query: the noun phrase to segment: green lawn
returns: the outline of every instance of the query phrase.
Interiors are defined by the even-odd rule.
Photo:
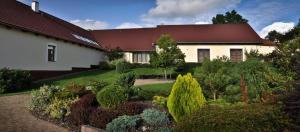
[[[121,75],[114,70],[106,71],[100,70],[96,70],[98,71],[90,71],[68,76],[62,77],[52,80],[40,82],[40,84],[36,85],[29,89],[22,91],[14,93],[12,93],[0,94],[0,96],[11,95],[26,93],[31,93],[29,92],[33,90],[39,88],[39,86],[44,85],[55,85],[63,87],[64,86],[71,84],[79,84],[86,85],[91,81],[95,80],[100,80],[110,83],[108,84],[113,84],[117,79],[117,78]],[[143,89],[144,89],[150,93],[156,92],[161,93],[167,93],[170,88],[171,88],[172,84],[158,84],[139,86]],[[163,69],[153,68],[135,68],[130,71],[136,73],[136,75],[162,74],[163,73]]]
[[[53,80],[49,81],[41,82],[42,84],[53,85],[64,86],[72,83],[85,85],[94,80],[101,80],[109,83],[110,84],[114,83],[120,75],[120,74],[115,71],[116,70],[104,71],[99,70],[97,71],[93,71],[85,72],[78,74],[60,78]],[[162,69],[154,68],[135,68],[130,71],[136,73],[136,75],[142,75],[157,74],[162,74],[163,72],[163,70]]]
[[[116,81],[116,80],[119,76],[120,75],[113,70],[111,71],[104,71],[98,70],[96,71],[91,71],[80,73],[81,74],[72,75],[65,77],[64,77],[49,81],[41,82],[43,84],[52,85],[65,86],[73,83],[78,84],[87,85],[90,81],[97,80],[101,80],[110,83],[110,84]]]
[[[163,75],[164,73],[164,69],[160,68],[136,68],[134,69],[130,70],[134,72],[138,75]],[[173,72],[171,73],[175,73],[174,70],[169,70],[168,73]]]
[[[169,94],[172,88],[173,84],[174,83],[164,83],[160,84],[150,84],[139,86],[142,90],[140,93],[141,93],[140,97],[141,96],[147,100],[152,100],[153,96],[163,96],[167,97]]]

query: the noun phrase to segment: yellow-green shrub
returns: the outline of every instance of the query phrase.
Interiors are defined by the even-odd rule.
[[[67,110],[66,116],[67,115],[71,114],[70,113],[70,105],[76,101],[77,101],[78,98],[74,99],[74,98],[63,99],[62,101],[62,99],[58,99],[56,96],[52,101],[50,105],[46,108],[46,113],[48,113],[49,114],[51,118],[60,118],[61,116],[61,111],[60,113],[61,108],[63,108]]]
[[[159,96],[154,96],[152,102],[154,104],[163,108],[166,108],[167,106],[167,102],[168,98],[167,97]]]
[[[206,102],[206,100],[202,92],[202,89],[196,79],[192,77],[192,76],[189,72],[188,74],[183,76],[179,75],[176,80],[172,88],[172,90],[168,98],[167,105],[169,112],[173,117],[175,121],[180,121],[183,117],[187,116],[196,111],[203,106]]]

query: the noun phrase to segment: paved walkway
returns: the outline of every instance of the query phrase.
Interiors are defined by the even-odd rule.
[[[174,80],[170,80],[158,79],[136,79],[135,84],[135,86],[143,85],[150,84],[154,84],[165,83],[169,83],[174,82]]]
[[[31,114],[27,109],[25,106],[27,102],[31,99],[29,95],[15,95],[13,96],[6,96],[0,97],[0,132],[67,132],[68,130],[64,128],[55,125],[46,121],[37,118],[31,115]]]

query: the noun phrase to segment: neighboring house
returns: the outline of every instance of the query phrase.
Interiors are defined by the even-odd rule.
[[[104,61],[104,54],[103,50],[94,39],[90,31],[88,31],[58,18],[41,11],[38,8],[38,2],[33,2],[31,7],[14,0],[1,0],[0,3],[0,68],[4,68],[30,70],[36,79],[64,74],[70,72],[89,68],[93,65],[97,65],[100,61]]]
[[[150,58],[149,54],[157,48],[155,44],[156,40],[163,34],[168,34],[177,41],[178,46],[186,56],[185,61],[188,62],[195,63],[202,62],[205,58],[214,59],[218,57],[226,56],[233,61],[246,60],[245,53],[246,51],[257,50],[261,53],[266,54],[271,52],[275,49],[275,45],[260,38],[258,34],[247,24],[207,24],[203,25],[160,25],[154,28],[125,29],[97,30],[91,31],[97,40],[102,42],[102,47],[113,48],[119,47],[124,51],[126,61],[133,63],[148,63]]]
[[[133,63],[149,63],[151,52],[156,51],[157,47],[155,43],[158,38],[164,34],[168,34],[175,39],[179,47],[186,56],[185,62],[202,62],[205,57],[212,59],[226,55],[233,61],[246,60],[244,53],[252,49],[257,50],[262,53],[269,53],[276,47],[271,43],[265,43],[248,24],[220,24],[214,25],[210,24],[204,25],[162,25],[152,28],[124,29],[98,30],[86,30],[39,10],[39,3],[34,0],[31,7],[14,0],[0,0],[0,68],[4,68],[29,70],[36,79],[40,79],[91,68],[91,65],[96,65],[105,60],[105,48],[113,48],[120,47],[124,52],[126,61]]]

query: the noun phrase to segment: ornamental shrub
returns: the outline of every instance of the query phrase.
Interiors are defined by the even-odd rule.
[[[126,89],[128,89],[132,87],[134,85],[136,77],[135,73],[131,72],[123,74],[118,78],[118,80],[116,81],[116,85],[117,84]]]
[[[96,108],[94,108],[91,112],[89,118],[89,123],[90,125],[98,128],[105,129],[106,125],[109,123],[118,116],[117,113],[107,109],[104,109],[100,107]]]
[[[128,100],[128,96],[125,90],[116,85],[111,85],[103,89],[97,93],[97,100],[102,107],[107,108],[114,108],[118,106],[118,105],[123,103]]]
[[[128,95],[130,99],[133,96],[137,95],[139,90],[139,88],[133,86],[135,82],[136,77],[135,73],[131,72],[127,73],[125,73],[120,76],[116,82],[116,85],[118,85],[123,88]]]
[[[127,102],[125,103],[124,103],[120,105],[116,108],[116,112],[117,111],[119,115],[134,115],[141,114],[143,111],[144,110],[150,106],[146,106],[148,105],[141,103],[143,102]]]
[[[159,96],[154,96],[152,102],[154,104],[162,108],[166,108],[167,106],[167,102],[168,98],[167,97]]]
[[[116,72],[119,73],[124,73],[128,72],[129,68],[128,63],[124,61],[120,61],[116,63]]]
[[[148,124],[152,126],[163,126],[168,124],[169,122],[168,116],[167,116],[166,112],[162,112],[158,110],[154,109],[146,109],[146,111],[145,109],[141,115],[142,119]]]
[[[179,75],[176,80],[176,81],[173,86],[170,94],[168,98],[167,105],[169,112],[173,117],[176,122],[180,120],[184,117],[187,116],[196,111],[203,106],[206,102],[206,100],[202,92],[202,89],[195,78],[194,79],[190,73],[187,73],[189,74],[183,76]]]
[[[110,70],[114,69],[114,66],[105,61],[101,62],[98,64],[99,69],[102,70]]]
[[[113,120],[113,121],[106,125],[106,131],[109,132],[131,132],[135,131],[136,128],[138,124],[138,122],[140,119],[140,117],[138,116],[131,116],[123,115],[125,116],[121,116]]]
[[[200,130],[205,132],[210,131],[235,132],[243,131],[254,132],[289,131],[289,129],[292,125],[289,118],[282,112],[281,112],[279,107],[270,105],[262,104],[248,104],[244,105],[232,105],[223,107],[215,105],[208,105],[202,108],[198,111],[189,116],[186,117],[176,124],[175,131],[181,132],[184,131],[191,132]]]
[[[62,107],[63,108],[67,110],[66,116],[68,116],[70,113],[70,105],[75,102],[78,98],[71,98],[62,100],[55,97],[51,102],[51,103],[46,109],[46,113],[48,113],[49,114],[51,118],[60,118],[62,116],[60,111]]]
[[[70,108],[71,114],[70,112],[70,117],[72,120],[74,124],[79,125],[84,124],[88,124],[89,116],[93,108],[97,107],[98,105],[96,98],[94,94],[87,94],[83,96],[82,96],[79,100],[72,104]]]
[[[68,91],[73,94],[76,95],[82,96],[83,95],[86,93],[86,89],[84,85],[82,85],[73,83],[68,85],[65,87],[66,92],[67,91]]]
[[[5,68],[1,69],[0,70],[0,94],[2,93],[11,92],[15,92],[26,89],[30,88],[31,83],[32,81],[31,77],[30,72],[21,70],[12,70]]]
[[[49,105],[56,94],[61,91],[60,87],[56,86],[49,86],[45,85],[41,87],[39,88],[41,89],[36,90],[31,93],[31,102],[29,106],[29,110],[30,109],[35,111],[44,112],[48,106]]]
[[[101,81],[97,81],[93,80],[95,81],[90,81],[88,85],[87,89],[92,91],[92,92],[96,94],[98,92],[104,88],[105,87],[109,85],[107,82],[103,81],[99,80]]]

